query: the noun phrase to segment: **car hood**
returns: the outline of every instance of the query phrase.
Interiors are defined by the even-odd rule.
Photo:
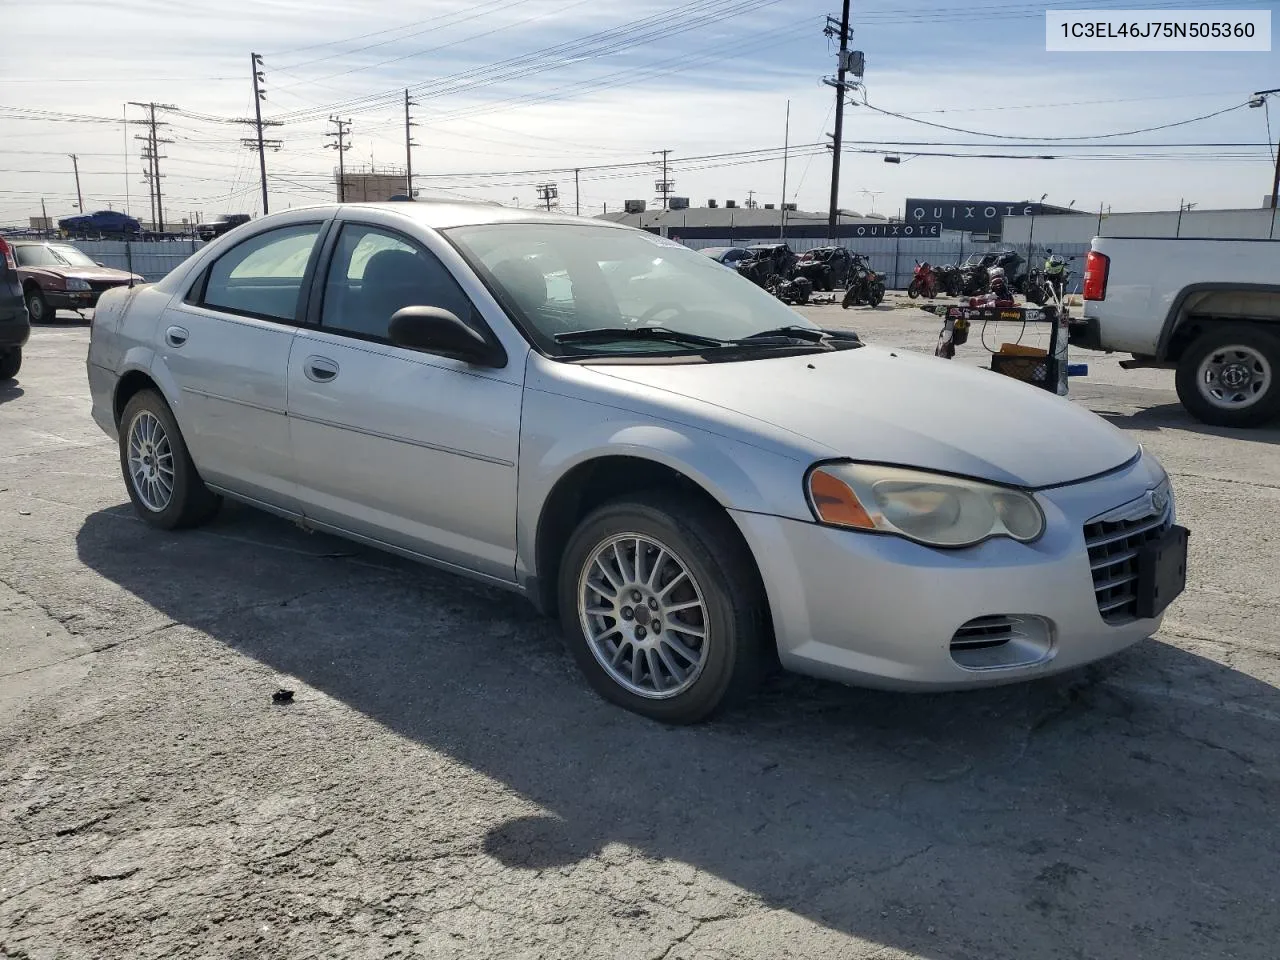
[[[1093,413],[1065,399],[992,372],[918,354],[866,347],[744,362],[626,365],[592,365],[595,372],[687,397],[763,421],[820,445],[817,455],[907,465],[1028,487],[1053,486],[1100,474],[1129,462],[1141,449],[1132,438]]]
[[[128,272],[108,267],[43,267],[42,270],[66,278],[76,278],[92,282],[128,282],[131,276]]]

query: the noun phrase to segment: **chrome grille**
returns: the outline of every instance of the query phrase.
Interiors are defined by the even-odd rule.
[[[1163,512],[1149,514],[1143,517],[1112,521],[1096,520],[1085,525],[1084,530],[1098,610],[1107,623],[1117,625],[1137,619],[1137,602],[1138,554],[1142,546],[1159,539],[1172,523],[1172,507],[1167,507]]]

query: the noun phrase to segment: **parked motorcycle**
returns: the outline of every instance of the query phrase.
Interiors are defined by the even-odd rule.
[[[885,275],[873,270],[862,255],[853,254],[854,262],[841,307],[847,309],[851,306],[865,305],[876,307],[883,301],[886,292]]]
[[[923,296],[929,299],[934,299],[938,291],[938,279],[934,268],[926,261],[916,261],[913,278],[908,287],[907,292],[909,298],[916,299]]]
[[[947,264],[933,268],[938,291],[948,297],[959,297],[963,287],[963,281],[960,267],[954,264]]]

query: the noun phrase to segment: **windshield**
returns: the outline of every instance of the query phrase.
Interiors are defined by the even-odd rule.
[[[634,335],[589,344],[558,343],[555,338],[575,331],[615,328],[663,327],[666,331],[731,341],[784,326],[819,328],[754,284],[699,253],[667,239],[636,230],[586,224],[508,223],[458,227],[444,231],[477,270],[496,286],[532,338],[545,352],[562,357],[590,353],[648,353],[697,352],[697,346],[647,340]]]
[[[54,267],[71,266],[96,266],[93,260],[74,247],[60,244],[48,244],[46,245],[25,245],[15,246],[14,253],[17,264],[24,267],[50,266]]]

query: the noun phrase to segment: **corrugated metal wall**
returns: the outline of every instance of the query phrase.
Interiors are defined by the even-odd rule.
[[[74,246],[96,261],[123,270],[130,270],[141,275],[149,282],[158,281],[204,245],[200,241],[192,239],[168,241],[73,241]]]

